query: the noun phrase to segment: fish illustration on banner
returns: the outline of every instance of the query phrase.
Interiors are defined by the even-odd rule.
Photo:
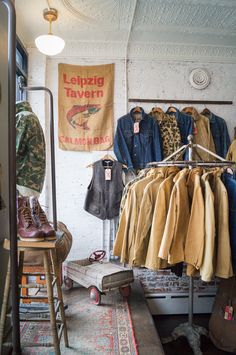
[[[59,123],[58,121],[59,135],[59,147],[64,150],[90,151],[99,150],[108,150],[113,144],[113,122],[114,70],[114,64],[101,65],[95,66],[83,66],[64,64],[58,64],[59,85],[58,104]]]

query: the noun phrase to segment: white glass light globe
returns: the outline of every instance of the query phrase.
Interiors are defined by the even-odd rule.
[[[52,34],[47,34],[49,35],[42,35],[36,38],[35,41],[36,46],[40,52],[44,53],[43,54],[51,56],[59,54],[64,48],[65,44],[65,41],[61,38]]]

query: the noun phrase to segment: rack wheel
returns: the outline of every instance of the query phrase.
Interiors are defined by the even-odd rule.
[[[73,288],[73,280],[68,277],[65,276],[64,279],[64,284],[66,289],[69,290]]]
[[[129,285],[130,286],[120,287],[119,290],[120,294],[124,297],[128,298],[130,296],[131,292],[131,286]]]
[[[101,303],[101,294],[99,290],[98,291],[97,287],[93,286],[90,289],[90,299],[92,303],[96,305],[100,305]]]

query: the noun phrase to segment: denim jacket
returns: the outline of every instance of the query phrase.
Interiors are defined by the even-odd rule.
[[[228,173],[224,173],[222,178],[223,182],[224,183],[227,190],[228,195],[229,207],[229,225],[230,241],[231,245],[232,263],[233,269],[235,273],[236,271],[236,182],[235,177]]]
[[[117,160],[127,165],[129,169],[141,169],[146,167],[147,163],[154,161],[162,161],[162,143],[158,123],[150,116],[145,113],[143,109],[141,109],[142,118],[139,124],[139,133],[134,133],[134,121],[132,116],[133,108],[129,114],[121,117],[118,121],[114,142],[114,152],[117,158]]]
[[[185,145],[189,143],[187,138],[189,135],[193,135],[193,131],[194,127],[193,120],[191,116],[186,114],[185,113],[180,111],[176,108],[175,107],[176,112],[169,112],[170,107],[169,107],[166,113],[170,115],[174,115],[176,118],[180,132],[182,144]],[[186,152],[184,158],[186,160],[188,160],[188,152]]]
[[[210,123],[210,127],[215,146],[216,154],[219,155],[224,158],[226,157],[230,144],[230,139],[226,123],[224,119],[220,117],[217,116],[211,112],[209,112],[209,114],[205,113],[201,113],[209,119]]]

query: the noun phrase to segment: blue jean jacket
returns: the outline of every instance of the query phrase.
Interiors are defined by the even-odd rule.
[[[169,109],[165,112],[170,115],[174,115],[177,121],[177,122],[180,132],[182,144],[185,145],[189,143],[188,139],[186,138],[190,135],[193,135],[193,131],[194,127],[193,120],[191,116],[184,113],[175,108],[176,112],[169,112],[167,111],[171,108],[167,108]],[[188,160],[188,152],[186,152],[183,159]]]
[[[158,124],[155,119],[145,113],[143,109],[141,109],[142,118],[139,124],[139,133],[134,133],[134,121],[132,117],[132,113],[134,109],[132,109],[129,114],[126,115],[119,118],[115,135],[114,144],[114,152],[116,156],[118,161],[123,163],[128,166],[128,169],[141,169],[146,167],[147,163],[154,161],[162,161],[162,143]]]
[[[230,144],[230,139],[226,123],[224,119],[220,117],[217,116],[211,112],[209,114],[203,114],[210,119],[210,127],[215,146],[216,151],[216,155],[217,154],[224,158],[226,157]]]
[[[234,272],[236,272],[236,181],[234,177],[230,174],[226,173],[224,173],[222,177],[222,179],[224,183],[228,193],[229,209],[229,227],[230,239],[232,258],[232,264]]]

